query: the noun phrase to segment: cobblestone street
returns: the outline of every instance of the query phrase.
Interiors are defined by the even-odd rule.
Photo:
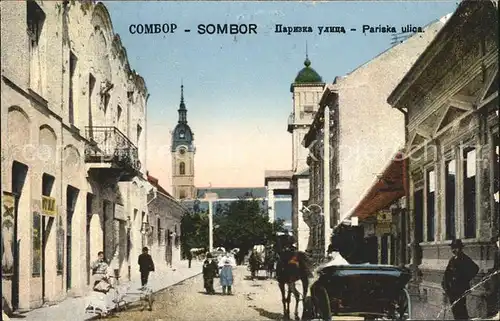
[[[140,311],[140,306],[133,306],[129,309],[118,314],[119,320],[174,320],[178,321],[205,320],[219,321],[234,320],[278,320],[282,318],[282,312],[279,289],[276,280],[247,280],[249,273],[245,266],[238,266],[234,271],[235,282],[232,296],[225,296],[221,295],[222,290],[217,279],[213,280],[217,295],[205,295],[203,287],[203,280],[201,275],[178,284],[156,294],[152,311]],[[292,299],[292,309],[295,307]]]
[[[217,295],[206,295],[203,288],[203,280],[201,275],[190,279],[157,293],[153,307],[153,311],[141,310],[140,305],[131,305],[129,309],[117,314],[118,320],[164,321],[169,320],[183,321],[202,320],[223,321],[236,320],[240,321],[271,320],[283,320],[281,297],[278,285],[275,280],[268,280],[263,278],[265,274],[261,271],[262,278],[253,280],[247,279],[250,274],[245,266],[238,266],[234,271],[235,282],[232,296],[223,296],[219,281],[215,278],[214,285]],[[362,320],[362,318],[348,317],[337,318],[333,320]],[[292,296],[290,309],[292,319],[295,306],[295,302]],[[299,314],[302,315],[302,302],[299,302]],[[297,288],[301,291],[300,281]]]

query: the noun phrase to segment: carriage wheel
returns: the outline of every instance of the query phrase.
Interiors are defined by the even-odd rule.
[[[316,314],[314,310],[314,306],[312,298],[309,296],[303,299],[303,309],[302,320],[306,321],[313,320],[316,316]]]
[[[327,321],[331,320],[333,312],[331,308],[329,296],[327,291],[323,286],[318,286],[315,290],[311,289],[312,293],[311,301],[312,309],[311,308],[312,313],[312,317],[315,318]]]
[[[400,295],[397,310],[396,312],[397,320],[410,320],[411,318],[411,299],[408,291],[405,287],[401,292]]]

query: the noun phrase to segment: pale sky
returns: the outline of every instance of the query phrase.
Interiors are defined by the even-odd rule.
[[[183,81],[188,123],[194,132],[197,151],[195,158],[195,183],[199,188],[210,184],[214,187],[255,187],[264,185],[264,170],[291,170],[291,134],[286,131],[288,116],[292,111],[292,98],[289,88],[299,70],[303,68],[306,43],[313,68],[321,75],[326,83],[331,83],[336,76],[344,75],[391,47],[391,33],[365,34],[361,32],[362,25],[393,25],[401,33],[401,27],[408,25],[423,26],[455,10],[456,1],[350,2],[192,2],[106,1],[111,16],[115,33],[119,34],[126,49],[131,67],[144,77],[150,96],[148,104],[148,153],[147,168],[153,176],[157,177],[164,188],[171,192],[171,132],[177,123],[181,80]],[[256,23],[258,35],[197,35],[197,24]],[[129,25],[141,23],[175,23],[179,27],[174,34],[130,34]],[[275,33],[275,24],[313,27],[313,33],[298,33],[290,35]],[[344,26],[348,33],[318,34],[318,26]],[[185,33],[183,29],[192,29],[191,33]]]

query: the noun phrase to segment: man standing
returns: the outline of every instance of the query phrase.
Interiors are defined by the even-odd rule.
[[[255,277],[258,272],[260,263],[260,258],[256,250],[254,248],[249,258],[249,262],[251,274],[251,278],[253,281]]]
[[[213,279],[218,276],[218,267],[217,263],[213,260],[211,252],[206,255],[206,259],[203,264],[203,268],[202,272],[203,272],[204,285],[205,289],[208,294],[215,294],[214,286],[213,283]]]
[[[469,320],[465,297],[461,298],[470,287],[470,281],[475,277],[479,270],[479,268],[470,257],[463,253],[463,245],[462,240],[458,239],[452,241],[451,246],[453,256],[450,260],[444,274],[442,285],[445,292],[451,304],[460,299],[451,307],[455,320]]]
[[[141,286],[145,286],[148,282],[149,273],[154,271],[155,270],[153,261],[151,255],[148,254],[148,248],[144,247],[142,251],[142,254],[139,255],[138,262],[140,268],[141,278]]]

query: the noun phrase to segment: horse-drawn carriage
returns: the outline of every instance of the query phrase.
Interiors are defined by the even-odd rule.
[[[271,246],[258,245],[253,247],[254,248],[249,258],[248,270],[251,272],[252,279],[259,276],[259,272],[263,269],[266,273],[266,277],[271,278],[275,270],[276,260],[277,262],[276,255]]]
[[[411,302],[406,286],[410,279],[410,274],[408,270],[392,266],[365,264],[356,264],[352,265],[334,265],[324,267],[317,272],[317,278],[310,287],[311,296],[304,300],[303,320],[311,320],[315,319],[326,320],[331,320],[331,316],[354,316],[363,317],[367,320],[383,319],[398,320],[409,320],[411,316]]]
[[[351,316],[362,317],[366,320],[380,319],[385,320],[407,320],[411,318],[411,302],[406,286],[411,277],[409,269],[386,265],[367,264],[361,263],[367,259],[363,257],[363,237],[358,229],[342,227],[332,238],[331,251],[338,251],[340,256],[345,258],[344,263],[338,264],[334,262],[317,268],[312,284],[309,279],[312,268],[306,254],[298,251],[288,244],[285,238],[280,238],[280,258],[277,278],[281,290],[285,319],[289,318],[290,310],[290,294],[293,293],[296,300],[295,313],[295,318],[299,319],[298,310],[299,294],[294,283],[301,279],[303,288],[303,320],[331,320],[332,316]],[[285,285],[288,285],[289,295],[285,296]]]

